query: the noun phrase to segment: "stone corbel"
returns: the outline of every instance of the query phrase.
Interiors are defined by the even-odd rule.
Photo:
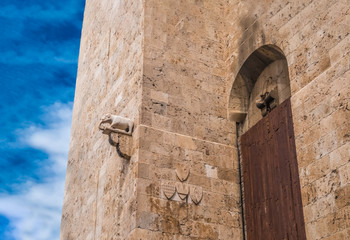
[[[132,120],[115,115],[107,114],[100,121],[99,128],[103,134],[109,135],[109,142],[111,145],[116,147],[117,152],[120,157],[130,161],[131,156],[132,142],[131,138],[133,130],[133,124]]]
[[[239,123],[243,122],[247,114],[248,113],[240,111],[234,110],[230,110],[228,114],[229,114],[229,120],[233,121],[237,123]]]

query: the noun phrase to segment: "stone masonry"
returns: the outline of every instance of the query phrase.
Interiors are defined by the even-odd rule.
[[[80,52],[72,128],[61,229],[61,240],[118,239],[180,239],[243,239],[239,168],[237,149],[236,123],[228,117],[231,90],[237,75],[247,58],[257,49],[265,45],[273,45],[281,49],[287,61],[300,182],[307,239],[341,240],[350,239],[350,13],[349,0],[264,0],[86,0]],[[130,119],[134,122],[133,136],[122,136],[121,148],[130,154],[130,160],[120,157],[106,135],[99,130],[100,118],[107,113],[114,114]],[[188,168],[188,178],[182,181],[176,172]],[[173,191],[173,186],[177,186],[178,192],[168,198],[164,193]],[[185,192],[183,200],[179,192]]]

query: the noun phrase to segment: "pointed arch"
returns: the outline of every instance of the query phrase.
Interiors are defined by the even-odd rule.
[[[290,85],[287,60],[283,52],[279,47],[270,44],[262,46],[257,49],[247,58],[236,76],[231,89],[228,106],[228,115],[231,120],[242,123],[246,121],[248,115],[248,119],[250,114],[254,114],[253,112],[258,110],[253,108],[255,104],[255,98],[267,91],[276,88],[279,98],[278,103],[280,103],[284,100],[290,97]],[[257,122],[257,120],[250,119],[251,123],[247,123],[244,125],[250,125]]]

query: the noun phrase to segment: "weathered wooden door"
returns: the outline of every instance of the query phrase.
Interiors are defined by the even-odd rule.
[[[306,239],[303,215],[298,171],[290,101],[289,99],[281,104],[249,130],[241,136],[241,142],[244,191],[244,207],[247,236],[248,240],[270,240],[274,239],[279,240],[285,239],[294,240],[301,240]]]

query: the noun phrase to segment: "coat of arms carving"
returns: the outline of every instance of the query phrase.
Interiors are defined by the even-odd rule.
[[[162,185],[162,189],[164,193],[164,194],[169,201],[173,196],[174,196],[176,191],[175,184],[174,182],[168,181],[167,182],[163,182]]]
[[[190,170],[189,166],[185,165],[181,165],[181,166],[176,167],[176,174],[180,181],[182,182],[186,181],[189,176],[190,172]]]
[[[197,205],[201,202],[203,195],[203,191],[202,187],[196,186],[191,185],[190,188],[190,196],[193,202]]]
[[[203,197],[203,191],[202,187],[193,185],[191,185],[185,182],[188,178],[190,173],[190,168],[186,165],[182,164],[177,166],[175,170],[176,172],[177,177],[180,181],[179,182],[171,181],[166,181],[162,182],[162,189],[165,196],[168,200],[180,201],[184,201],[188,204],[189,195],[194,204],[198,205],[201,201]],[[174,197],[176,193],[179,198],[175,197]]]
[[[188,197],[189,192],[189,188],[188,184],[185,184],[181,182],[177,182],[175,186],[176,186],[176,190],[179,196],[182,200],[186,199],[187,195]]]

